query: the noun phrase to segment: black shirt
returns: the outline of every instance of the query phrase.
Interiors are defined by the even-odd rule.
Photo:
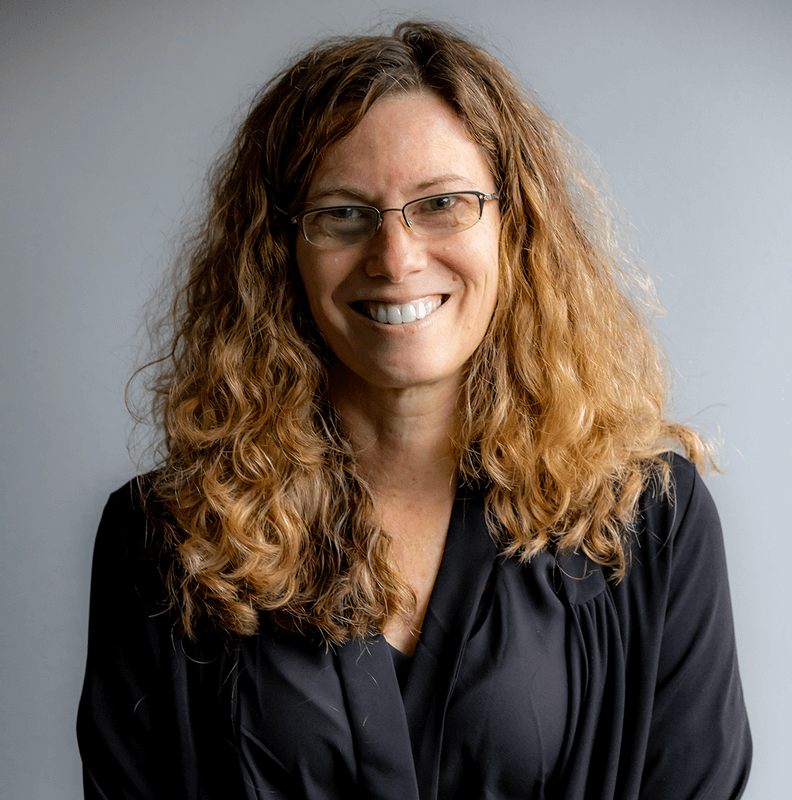
[[[178,638],[170,613],[162,610],[162,586],[150,555],[151,539],[133,482],[111,496],[98,533],[94,561],[87,672],[77,725],[88,798],[283,798],[313,800],[465,800],[670,800],[739,798],[748,776],[751,746],[738,671],[720,525],[711,497],[690,463],[673,455],[674,492],[670,501],[647,489],[632,535],[628,577],[615,585],[600,567],[581,555],[562,558],[546,552],[525,563],[503,557],[486,527],[481,497],[459,495],[454,506],[443,558],[413,659],[397,672],[391,648],[381,636],[335,648],[278,633],[263,620],[260,634],[233,645],[207,639],[195,645]]]

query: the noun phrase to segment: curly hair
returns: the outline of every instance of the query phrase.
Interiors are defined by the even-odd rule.
[[[317,166],[332,145],[350,132],[379,98],[397,93],[433,93],[451,106],[490,161],[501,198],[500,274],[497,305],[485,338],[466,367],[453,441],[458,459],[458,482],[484,492],[490,527],[509,555],[527,559],[549,546],[559,552],[582,551],[620,578],[628,566],[628,536],[641,493],[654,474],[668,488],[661,453],[674,445],[702,466],[707,448],[692,431],[666,418],[667,381],[663,358],[637,303],[625,289],[619,257],[610,243],[609,222],[588,182],[574,166],[564,134],[501,64],[484,49],[435,24],[405,22],[390,35],[340,38],[318,45],[261,89],[231,144],[211,173],[211,208],[180,258],[181,284],[168,321],[169,343],[155,362],[153,412],[164,428],[163,462],[154,474],[146,504],[161,533],[162,572],[185,633],[192,638],[207,625],[232,638],[256,633],[263,611],[280,630],[318,636],[331,644],[380,631],[388,618],[410,608],[413,593],[391,565],[389,536],[374,523],[372,494],[357,469],[355,453],[329,399],[326,347],[309,313],[293,255],[295,233],[288,214],[300,207]]]

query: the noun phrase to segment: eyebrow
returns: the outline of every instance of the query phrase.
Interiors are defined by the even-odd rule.
[[[307,205],[311,206],[318,202],[316,198],[324,202],[324,198],[334,195],[343,195],[360,201],[366,204],[369,203],[365,190],[358,186],[352,184],[334,183],[329,183],[326,185],[317,187],[318,191],[312,192],[313,199],[310,198],[306,200]]]
[[[468,185],[474,183],[470,178],[452,173],[447,173],[432,178],[426,181],[419,183],[416,187],[416,191],[427,191],[440,185],[452,183],[456,183]]]
[[[312,192],[313,198],[307,201],[308,206],[314,205],[318,202],[325,202],[324,198],[334,195],[344,195],[367,205],[372,203],[369,193],[359,185],[329,182],[325,185],[319,185],[316,192]],[[472,188],[475,181],[467,177],[452,173],[447,173],[432,177],[415,185],[413,190],[416,194],[416,200],[424,192],[431,194],[438,186],[450,184],[457,184]]]

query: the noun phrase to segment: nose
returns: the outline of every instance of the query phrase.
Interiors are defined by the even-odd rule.
[[[398,209],[387,209],[397,213],[383,213],[381,228],[368,243],[365,266],[366,272],[370,277],[382,276],[394,283],[400,283],[409,275],[424,268],[427,259],[425,246],[419,237],[407,227],[403,216]]]

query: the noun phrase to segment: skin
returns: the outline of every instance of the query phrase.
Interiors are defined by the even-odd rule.
[[[408,618],[393,619],[384,627],[387,640],[403,651],[412,654],[441,559],[455,491],[455,466],[449,442],[464,365],[484,338],[497,298],[500,220],[497,202],[486,202],[481,220],[470,229],[438,238],[420,237],[406,228],[398,211],[385,213],[381,230],[367,243],[337,251],[319,250],[299,236],[296,243],[297,262],[313,317],[335,356],[330,371],[331,394],[359,455],[359,467],[373,490],[378,520],[391,537],[396,568],[417,594],[416,612]],[[307,196],[307,208],[347,204],[394,208],[426,195],[465,190],[496,191],[495,179],[483,151],[468,136],[463,124],[444,101],[432,94],[409,94],[378,100],[354,131],[331,149],[313,177]],[[402,304],[422,298],[442,298],[443,304],[426,318],[398,326],[378,323],[361,311],[363,302]]]

